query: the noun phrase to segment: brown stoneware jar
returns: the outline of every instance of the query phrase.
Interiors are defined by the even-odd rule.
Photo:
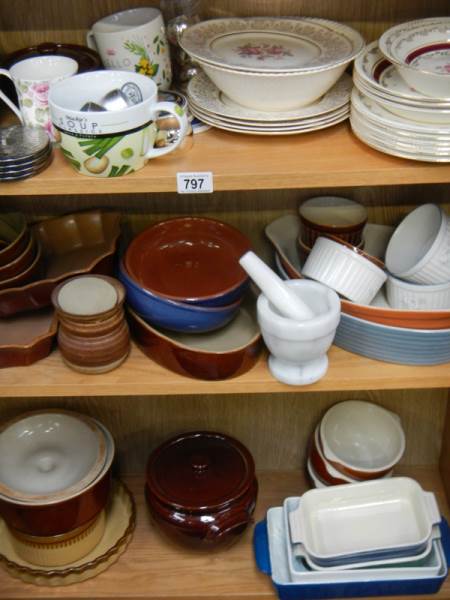
[[[113,369],[120,365],[128,355],[130,347],[130,338],[128,326],[124,316],[123,304],[125,297],[125,291],[121,283],[111,277],[95,275],[83,275],[62,283],[52,292],[52,302],[55,307],[59,321],[58,344],[63,358],[67,365],[76,370],[87,373],[102,373]]]
[[[247,449],[238,441],[221,433],[200,431],[181,434],[169,440],[157,448],[148,459],[146,478],[146,497],[150,512],[158,526],[175,541],[197,548],[206,550],[227,546],[237,540],[252,520],[258,489],[253,458]]]

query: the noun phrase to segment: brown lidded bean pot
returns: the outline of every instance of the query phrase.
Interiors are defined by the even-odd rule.
[[[152,517],[161,530],[174,540],[188,546],[206,550],[227,546],[237,540],[251,522],[256,502],[258,487],[253,459],[249,451],[238,441],[224,434],[213,432],[198,431],[181,434],[169,440],[157,448],[148,459],[146,478],[146,499]]]
[[[124,315],[123,304],[125,297],[125,291],[121,283],[111,277],[96,275],[83,275],[64,282],[56,287],[52,294],[52,299],[59,321],[58,344],[65,363],[75,370],[87,373],[102,373],[113,369],[120,365],[127,356],[130,348],[130,338],[128,326]]]

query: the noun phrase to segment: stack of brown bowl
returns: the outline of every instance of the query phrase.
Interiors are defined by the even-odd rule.
[[[66,364],[73,369],[85,373],[104,373],[117,367],[127,358],[130,347],[130,338],[128,326],[125,319],[123,305],[126,291],[120,282],[108,276],[92,275],[82,275],[65,281],[55,288],[52,294],[52,300],[59,322],[58,341],[59,349]]]
[[[7,213],[0,216],[0,290],[12,288],[23,285],[36,279],[40,275],[41,259],[41,248],[37,243],[28,227],[24,216],[19,213]]]
[[[110,494],[111,480],[111,466],[115,451],[113,438],[105,427],[93,419],[77,413],[57,410],[48,410],[25,414],[3,425],[0,429],[0,514],[6,523],[16,553],[24,560],[33,564],[49,567],[61,566],[78,560],[90,552],[101,541],[105,526],[105,508]]]
[[[367,402],[355,400],[341,402],[331,407],[325,414],[313,434],[309,450],[307,469],[313,484],[318,488],[341,484],[354,483],[391,476],[394,467],[403,455],[405,448],[405,436],[398,416],[380,406]]]
[[[367,220],[367,211],[364,206],[350,199],[332,196],[321,196],[308,199],[300,205],[299,210],[301,228],[297,243],[301,265],[305,262],[317,238],[321,236],[335,236],[357,248],[362,249],[364,245],[363,230]]]

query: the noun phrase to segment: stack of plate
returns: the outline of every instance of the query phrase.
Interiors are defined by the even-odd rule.
[[[268,509],[266,524],[266,540],[261,540],[261,524],[257,525],[255,532],[255,553],[258,566],[267,572],[265,565],[269,561],[272,578],[281,599],[335,598],[356,596],[406,595],[437,592],[447,574],[446,554],[448,543],[448,528],[441,519],[434,495],[426,492],[412,479],[402,477],[309,491],[301,497],[286,498],[282,507]],[[261,557],[267,552],[264,562]]]
[[[265,111],[248,108],[238,104],[217,88],[214,84],[205,74],[201,72],[189,82],[188,89],[189,102],[191,113],[204,122],[215,127],[231,131],[257,135],[289,135],[317,130],[332,126],[348,118],[350,112],[349,105],[352,86],[351,78],[345,73],[340,79],[325,95],[310,105],[287,111]]]
[[[355,90],[352,97],[351,124],[354,132],[362,141],[381,151],[402,157],[432,162],[450,162],[450,73],[446,72],[445,62],[448,58],[450,47],[450,18],[418,20],[389,29],[378,41],[370,44],[355,62],[354,75]]]
[[[17,180],[27,178],[36,175],[47,167],[51,163],[52,146],[45,130],[37,128],[25,127],[21,125],[14,125],[9,127],[0,129],[0,181]]]
[[[253,17],[243,18],[215,19],[195,24],[183,33],[179,43],[188,55],[200,65],[204,72],[195,77],[188,86],[189,103],[193,114],[210,125],[230,131],[264,135],[292,134],[311,131],[331,126],[347,118],[349,113],[350,82],[344,72],[346,68],[363,50],[364,42],[358,32],[343,24],[322,19],[282,17]]]

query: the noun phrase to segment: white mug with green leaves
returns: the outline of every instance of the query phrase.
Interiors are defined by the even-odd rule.
[[[52,86],[49,95],[49,105],[52,122],[63,154],[72,166],[81,174],[100,177],[115,177],[129,174],[145,166],[149,159],[160,157],[176,149],[188,131],[188,121],[184,110],[174,102],[158,102],[157,96],[158,90],[156,84],[149,78],[142,75],[125,71],[96,71],[77,75]],[[96,112],[87,112],[80,110],[86,103],[93,102],[97,104],[111,91],[124,88],[124,86],[134,88],[141,100],[135,104],[119,110]],[[153,148],[157,132],[156,120],[161,112],[171,114],[178,122],[177,138],[169,145],[161,148]]]
[[[121,11],[105,17],[95,23],[87,35],[87,42],[88,46],[98,51],[104,65],[107,69],[132,71],[152,78],[160,89],[169,89],[172,81],[172,73],[169,49],[162,14],[158,9],[150,7],[142,7]]]

